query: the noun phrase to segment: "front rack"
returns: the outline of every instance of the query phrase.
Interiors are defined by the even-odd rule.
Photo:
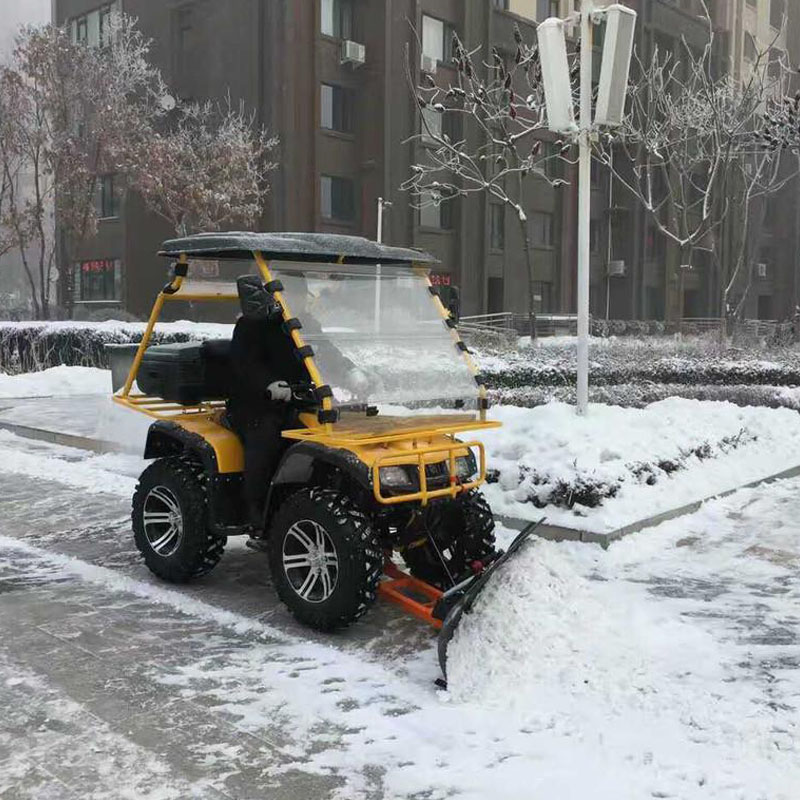
[[[454,440],[450,446],[437,445],[426,447],[416,447],[400,456],[396,454],[380,456],[375,460],[372,466],[373,491],[375,499],[381,504],[390,505],[419,500],[425,506],[430,500],[442,497],[453,497],[477,487],[486,480],[486,465],[485,448],[480,441],[459,442]],[[380,471],[382,467],[393,466],[415,466],[409,462],[410,457],[415,459],[418,476],[419,491],[404,494],[384,495],[381,490]],[[479,453],[479,469],[476,477],[466,482],[461,482],[458,478],[456,470],[456,459],[474,447]],[[446,461],[448,465],[448,486],[437,489],[429,489],[426,471],[428,464]],[[425,457],[442,455],[442,458],[433,459]]]

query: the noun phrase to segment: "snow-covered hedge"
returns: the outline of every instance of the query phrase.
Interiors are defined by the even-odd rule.
[[[128,323],[116,322],[94,323],[79,322],[23,323],[5,322],[0,324],[0,372],[13,373],[33,372],[61,365],[108,368],[108,363],[105,348],[106,344],[135,343],[141,341],[145,327],[144,323]],[[185,342],[193,339],[212,338],[229,334],[230,326],[184,322],[159,324],[154,334],[153,343]]]
[[[546,516],[550,522],[595,530],[611,529],[797,466],[800,449],[800,414],[788,409],[742,408],[726,402],[702,402],[672,397],[640,409],[594,404],[586,416],[577,417],[574,407],[555,402],[533,408],[497,406],[491,416],[504,424],[500,429],[481,432],[493,473],[485,491],[495,513],[530,519]]]

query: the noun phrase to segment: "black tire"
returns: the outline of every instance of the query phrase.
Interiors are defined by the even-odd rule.
[[[135,543],[149,569],[161,579],[175,583],[182,583],[204,576],[216,566],[222,556],[227,539],[209,532],[207,522],[207,502],[204,471],[198,462],[184,456],[175,456],[157,460],[145,469],[140,477],[132,502],[132,519]],[[151,521],[144,519],[146,511]],[[165,521],[153,521],[163,517]]]
[[[495,553],[494,517],[488,503],[479,491],[474,490],[451,501],[432,504],[424,519],[425,538],[402,550],[402,555],[412,575],[443,590],[449,588],[469,574],[474,561],[483,561]]]
[[[274,585],[279,596],[298,621],[320,631],[329,631],[345,627],[361,617],[375,602],[378,584],[383,570],[383,555],[378,538],[366,516],[348,496],[332,489],[305,488],[289,496],[282,504],[273,518],[269,536],[269,563]],[[303,561],[303,536],[313,539],[316,545],[322,539],[321,560],[315,567],[306,567]],[[320,569],[316,575],[311,575],[312,569]]]

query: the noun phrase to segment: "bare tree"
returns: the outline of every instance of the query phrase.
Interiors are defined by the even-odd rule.
[[[96,200],[98,185],[104,175],[129,173],[140,165],[155,118],[161,113],[159,102],[165,93],[160,73],[148,63],[150,44],[136,28],[133,19],[115,14],[106,19],[103,41],[99,47],[73,41],[67,29],[49,25],[22,30],[10,63],[1,74],[4,99],[13,110],[0,131],[5,141],[0,147],[5,156],[4,172],[10,171],[15,158],[22,160],[20,168],[29,183],[29,191],[13,193],[5,219],[15,235],[32,291],[37,283],[34,305],[37,315],[47,317],[50,312],[52,270],[56,268],[59,299],[68,311],[72,304],[72,264],[81,246],[96,233],[98,216]],[[26,250],[32,246],[39,255],[35,270],[28,262]],[[56,241],[56,219],[61,241]]]
[[[558,187],[566,182],[551,169],[571,147],[560,142],[555,145],[545,145],[546,115],[538,45],[526,43],[519,28],[515,25],[513,42],[507,55],[493,47],[489,61],[477,61],[480,48],[469,51],[454,33],[452,45],[457,82],[442,86],[427,74],[422,85],[416,86],[408,57],[406,61],[406,79],[420,109],[421,131],[408,139],[422,144],[423,159],[412,166],[410,176],[400,187],[413,195],[415,207],[422,208],[477,194],[489,195],[511,212],[518,225],[523,244],[528,288],[527,302],[531,335],[535,337],[535,268],[529,223],[526,209],[533,183],[537,178]]]
[[[610,169],[613,176],[635,197],[659,231],[680,250],[679,289],[682,316],[684,270],[692,268],[695,250],[707,250],[711,255],[720,288],[719,311],[724,320],[733,288],[746,275],[754,244],[758,240],[767,198],[782,188],[791,178],[782,167],[779,153],[762,145],[759,132],[764,122],[764,109],[779,95],[785,72],[782,64],[765,66],[768,50],[759,54],[749,76],[741,82],[728,75],[718,75],[714,62],[714,31],[707,13],[708,35],[705,46],[698,53],[682,38],[679,57],[657,52],[646,63],[636,54],[636,75],[629,90],[630,110],[622,129],[614,140],[600,139],[595,156]],[[736,223],[733,249],[723,249],[721,235],[725,222]]]
[[[251,224],[261,215],[268,190],[267,174],[277,166],[268,157],[278,143],[240,107],[234,109],[229,102],[225,107],[210,103],[191,105],[178,109],[176,121],[163,132],[152,134],[143,168],[136,171],[133,185],[140,193],[148,208],[170,223],[178,235],[204,230],[216,230],[233,223]]]

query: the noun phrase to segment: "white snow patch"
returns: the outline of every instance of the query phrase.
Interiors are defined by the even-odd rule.
[[[794,410],[736,406],[730,403],[669,398],[641,409],[592,404],[586,417],[578,417],[573,406],[556,402],[530,409],[507,406],[492,407],[489,417],[501,421],[504,427],[480,433],[487,450],[488,465],[501,470],[500,482],[484,488],[495,513],[536,520],[545,514],[550,522],[602,532],[726,491],[800,465],[800,416]],[[524,464],[544,478],[543,489],[562,481],[573,484],[580,475],[601,481],[622,483],[618,494],[594,509],[576,506],[574,510],[552,507],[541,509],[525,499],[533,487],[521,486],[519,466]],[[683,458],[686,466],[670,475],[662,474],[653,486],[633,478],[628,467],[644,462],[653,463]],[[740,444],[702,459],[686,454],[705,442],[714,447],[726,439],[740,438]]]
[[[53,445],[35,452],[19,447],[20,438],[7,431],[0,430],[0,473],[24,475],[34,479],[49,480],[94,494],[113,494],[128,498],[133,494],[137,481],[131,474],[136,467],[135,459],[109,455],[85,458],[87,451]]]
[[[0,372],[0,398],[15,398],[111,394],[111,371],[96,368],[75,366],[57,366],[38,372],[9,375]]]

